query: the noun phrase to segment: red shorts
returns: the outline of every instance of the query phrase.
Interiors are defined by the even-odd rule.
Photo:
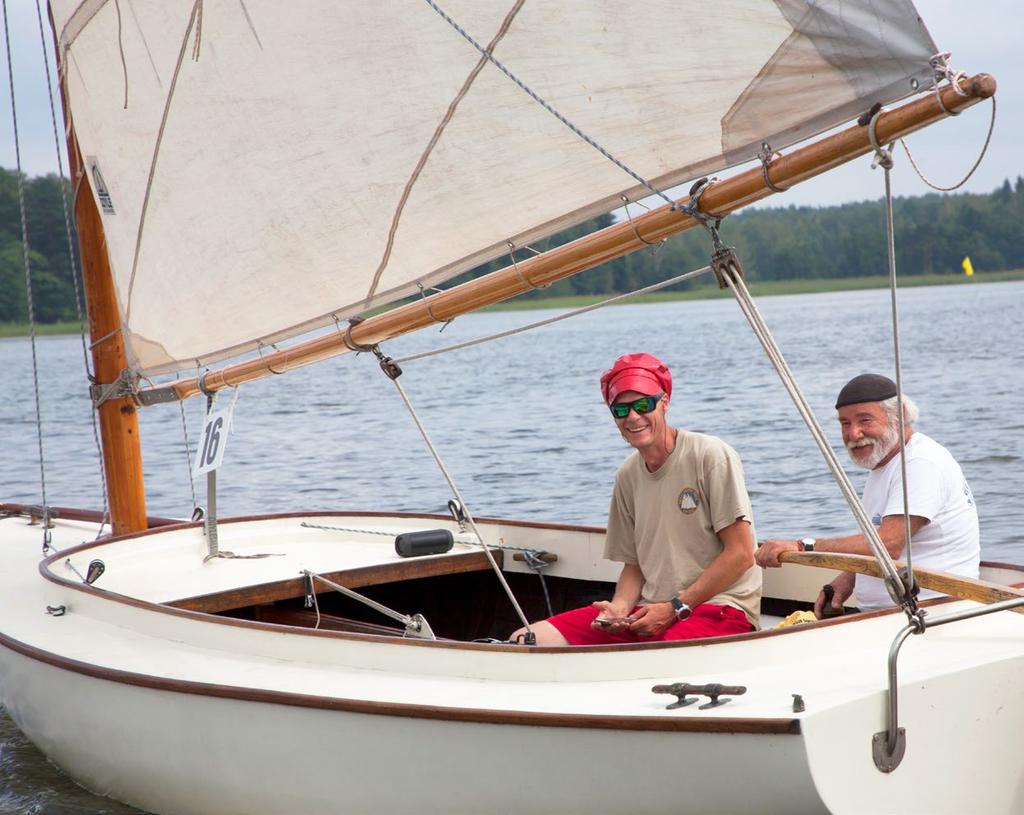
[[[748,633],[754,629],[743,612],[731,606],[711,604],[701,604],[694,608],[689,618],[675,623],[658,636],[642,637],[628,630],[616,635],[603,630],[592,628],[591,623],[599,614],[599,610],[592,606],[581,607],[552,617],[547,620],[562,634],[571,645],[595,645],[695,639]]]

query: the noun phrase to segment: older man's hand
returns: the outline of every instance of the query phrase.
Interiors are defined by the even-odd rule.
[[[754,557],[758,565],[764,568],[777,568],[782,565],[778,556],[783,552],[800,552],[800,543],[796,540],[780,540],[768,539],[760,541]]]

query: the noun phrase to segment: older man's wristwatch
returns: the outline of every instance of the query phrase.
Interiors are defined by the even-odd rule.
[[[682,621],[688,619],[692,612],[690,606],[683,602],[677,597],[673,597],[670,601],[678,621]]]
[[[813,552],[816,544],[816,538],[806,537],[799,540],[798,543],[800,547],[800,551]]]

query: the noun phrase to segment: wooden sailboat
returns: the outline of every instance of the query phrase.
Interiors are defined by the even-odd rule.
[[[122,382],[100,406],[114,536],[91,542],[97,523],[81,514],[47,512],[53,548],[40,561],[38,514],[9,504],[0,525],[0,701],[33,742],[84,786],[156,813],[409,812],[909,812],[1016,811],[1024,804],[1013,742],[1024,720],[1018,685],[1024,653],[1024,615],[1004,611],[968,618],[983,603],[1018,604],[1023,570],[990,564],[976,583],[922,572],[919,580],[954,595],[928,608],[941,624],[912,639],[893,684],[886,683],[884,657],[908,623],[898,610],[690,643],[554,649],[480,641],[515,626],[491,569],[492,558],[534,618],[541,607],[524,593],[533,576],[518,550],[548,552],[549,576],[566,606],[615,579],[614,566],[600,560],[603,529],[488,519],[350,512],[156,525],[146,519],[135,413],[139,405],[189,398],[392,338],[603,262],[872,151],[862,124],[706,189],[692,210],[686,199],[489,276],[352,324],[346,322],[616,204],[753,158],[766,143],[779,150],[927,87],[927,93],[873,122],[876,140],[884,143],[992,95],[995,82],[982,74],[933,91],[929,57],[937,51],[909,2],[824,4],[650,3],[624,16],[616,5],[454,4],[297,9],[270,2],[133,5],[128,20],[114,2],[51,2],[76,177],[83,181],[76,203],[100,390]],[[784,610],[812,600],[822,579],[796,562],[770,577],[764,594]],[[393,548],[395,536],[443,528],[457,541],[446,551],[403,559]],[[190,380],[139,389],[138,380],[214,364],[245,352],[256,356]],[[715,47],[715,82],[696,81],[698,28],[707,42],[736,41],[735,53]],[[878,571],[874,562],[804,554],[805,565]],[[671,46],[664,58],[625,59],[653,31]],[[453,587],[485,611],[476,619],[449,608]],[[324,325],[338,329],[278,351],[270,345]],[[685,706],[671,708],[651,687],[679,684]],[[401,612],[392,626],[347,590]],[[885,744],[899,727],[905,735],[898,756]],[[685,101],[689,116],[662,118]],[[484,55],[462,35],[477,33]]]

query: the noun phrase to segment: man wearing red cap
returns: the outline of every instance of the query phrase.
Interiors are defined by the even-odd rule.
[[[531,626],[539,645],[598,644],[687,639],[745,633],[757,627],[762,577],[753,560],[754,538],[751,509],[739,457],[727,444],[713,437],[674,428],[665,420],[673,387],[670,371],[660,360],[646,353],[621,356],[601,378],[601,392],[622,437],[637,451],[618,469],[611,503],[604,556],[623,565],[612,599],[560,614]],[[526,631],[522,628],[511,636],[514,640]]]
[[[913,427],[920,413],[913,401],[903,395],[904,443],[906,453],[908,508],[913,564],[973,578],[979,577],[980,541],[978,517],[972,493],[958,463],[945,448]],[[896,383],[881,374],[865,373],[851,379],[840,392],[835,405],[844,443],[853,462],[869,471],[861,501],[892,558],[902,558],[906,536]],[[893,606],[887,590],[881,579],[845,572],[824,587],[814,606],[818,618],[842,611],[843,603],[856,591],[857,606],[864,611]],[[864,534],[836,538],[763,541],[755,556],[762,567],[780,567],[779,555],[786,551],[815,551],[867,555],[873,554]],[[936,592],[920,591],[919,599],[941,596]]]

